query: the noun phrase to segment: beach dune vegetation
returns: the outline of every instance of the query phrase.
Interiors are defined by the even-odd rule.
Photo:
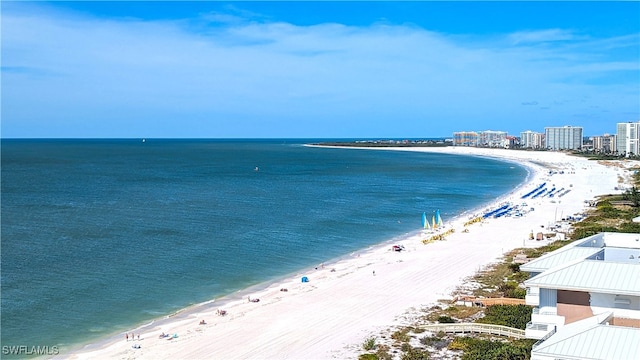
[[[460,351],[464,351],[460,359],[467,360],[490,360],[501,359],[526,360],[530,359],[531,348],[535,340],[526,339],[524,340],[516,340],[511,342],[507,342],[481,339],[469,337],[456,337],[449,346],[449,350]]]
[[[370,351],[375,349],[376,347],[376,338],[372,336],[372,337],[367,338],[364,342],[363,345],[364,350]]]
[[[532,310],[531,306],[519,304],[520,305],[496,305],[488,306],[485,310],[485,316],[477,320],[478,323],[501,325],[524,330],[526,328],[526,324],[531,320],[531,314]]]

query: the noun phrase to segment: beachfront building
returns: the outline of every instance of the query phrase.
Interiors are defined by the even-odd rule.
[[[501,131],[495,131],[487,130],[479,132],[478,146],[484,147],[499,148],[504,148],[508,146],[507,132]]]
[[[544,133],[539,133],[528,130],[520,133],[520,137],[521,147],[523,148],[540,149],[544,148]]]
[[[582,145],[583,133],[582,127],[565,126],[563,127],[545,127],[545,148],[552,150],[576,150],[581,149]]]
[[[470,146],[474,147],[478,146],[478,141],[479,137],[477,132],[453,132],[453,146]]]
[[[593,146],[593,150],[598,153],[606,154],[610,154],[616,151],[617,146],[616,143],[616,135],[605,134],[601,136],[595,136],[592,138]]]
[[[640,122],[630,122],[626,123],[617,123],[617,145],[616,149],[618,154],[628,156],[640,154],[639,147],[639,132]]]
[[[531,356],[532,360],[589,358],[596,359],[623,359],[640,358],[640,234],[602,233],[573,242],[566,246],[520,266],[521,270],[531,273],[531,278],[525,281],[526,291],[525,304],[534,306],[531,319],[525,330],[525,337],[539,340],[533,347]]]

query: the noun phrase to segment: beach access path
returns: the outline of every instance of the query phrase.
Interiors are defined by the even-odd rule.
[[[454,290],[466,279],[482,268],[497,261],[505,253],[515,248],[540,246],[547,241],[529,240],[529,233],[543,231],[562,217],[582,213],[588,205],[585,201],[592,200],[598,195],[617,193],[621,181],[629,180],[628,162],[618,167],[557,152],[542,152],[452,147],[440,148],[377,148],[370,151],[418,151],[489,157],[513,161],[528,167],[531,171],[528,183],[487,205],[486,209],[510,201],[517,204],[524,202],[519,197],[544,182],[572,190],[561,198],[541,198],[523,200],[536,209],[519,217],[490,218],[467,226],[468,232],[463,232],[468,216],[458,218],[444,228],[456,230],[443,241],[423,244],[427,234],[413,235],[396,243],[406,249],[397,253],[387,245],[363,251],[339,262],[313,268],[296,276],[250,294],[261,301],[236,300],[225,305],[226,315],[220,316],[211,308],[156,325],[129,331],[142,334],[139,341],[125,341],[124,336],[64,357],[76,359],[357,359],[365,339],[393,326],[410,324],[419,314],[419,308],[433,305],[440,299],[450,299]],[[171,340],[158,337],[162,333],[172,334]],[[310,282],[300,282],[301,276],[307,276]],[[198,324],[203,318],[207,324]],[[557,172],[550,176],[549,169]]]

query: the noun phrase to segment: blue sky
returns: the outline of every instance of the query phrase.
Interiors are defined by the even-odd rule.
[[[583,126],[585,135],[614,134],[616,122],[640,121],[640,2],[268,2],[2,2],[1,137],[6,138],[56,137],[124,138],[392,138],[450,137],[454,131],[502,130],[517,136],[522,130],[543,131],[545,126]]]

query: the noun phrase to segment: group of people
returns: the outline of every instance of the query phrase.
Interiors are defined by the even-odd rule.
[[[134,333],[128,334],[130,333],[126,333],[125,336],[126,341],[129,341],[130,338],[133,342],[135,339],[135,335]],[[138,332],[137,336],[137,340],[140,340],[140,335]]]

